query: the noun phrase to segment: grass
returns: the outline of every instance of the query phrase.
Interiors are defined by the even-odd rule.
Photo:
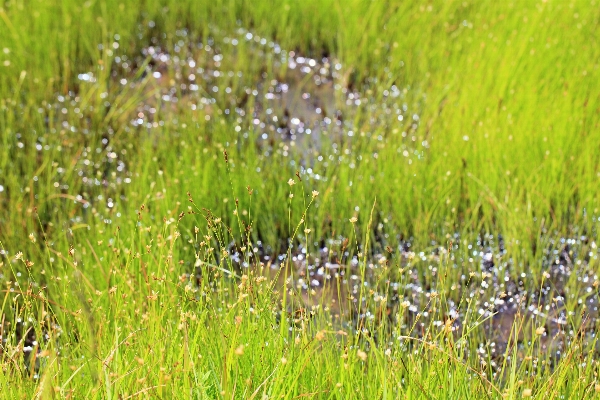
[[[132,397],[253,398],[448,398],[593,397],[599,390],[595,335],[599,158],[598,22],[600,15],[594,2],[381,2],[320,0],[268,2],[85,1],[6,1],[0,9],[0,269],[2,288],[0,394],[7,398],[128,398]],[[268,157],[257,145],[250,112],[243,119],[222,112],[263,74],[270,80],[281,74],[273,54],[258,58],[255,44],[243,41],[233,51],[223,43],[241,27],[306,56],[332,55],[344,66],[336,83],[360,92],[363,103],[346,116],[356,135],[333,148],[330,134],[309,172],[299,165],[305,154],[276,146]],[[142,48],[151,44],[197,60],[200,65],[213,62],[206,51],[189,48],[187,43],[206,43],[210,37],[222,53],[221,70],[242,73],[222,78],[213,108],[171,110],[143,72]],[[341,258],[340,275],[315,294],[298,288],[297,256],[319,259],[323,241],[329,247],[328,262]],[[497,350],[490,328],[494,303],[503,301],[502,292],[528,309],[540,309],[538,317],[517,313],[503,349]],[[140,103],[153,104],[163,125],[153,130],[129,124]],[[286,254],[277,270],[254,253]],[[483,251],[490,247],[496,264],[492,272],[482,266]],[[555,339],[552,319],[562,312],[566,317]],[[228,256],[236,252],[250,267],[240,270]],[[570,272],[557,278],[549,264],[561,264]],[[564,339],[560,358],[548,348]],[[394,85],[400,90],[397,99],[384,94]],[[164,75],[174,80],[177,71],[170,69]],[[409,252],[400,251],[407,240],[412,244]],[[132,84],[119,85],[120,76]]]

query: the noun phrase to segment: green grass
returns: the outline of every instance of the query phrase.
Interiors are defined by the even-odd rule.
[[[600,129],[598,10],[596,2],[386,2],[316,0],[268,2],[206,1],[40,1],[5,1],[0,9],[0,209],[2,327],[0,394],[6,398],[129,398],[265,398],[519,398],[523,396],[585,398],[600,390],[593,332],[598,322],[585,322],[585,310],[577,300],[593,296],[577,277],[596,279]],[[172,54],[184,27],[190,32],[186,41],[221,40],[241,26],[307,56],[334,55],[343,65],[341,84],[352,86],[366,100],[350,115],[356,135],[336,152],[327,144],[312,169],[326,180],[295,173],[304,154],[275,152],[267,158],[255,144],[250,115],[240,121],[217,112],[210,117],[181,106],[174,117],[135,67],[126,77],[136,86],[120,86],[111,75],[117,54],[133,60],[155,35]],[[522,279],[530,296],[522,301],[535,307],[540,297],[565,296],[558,309],[567,313],[568,345],[558,362],[543,347],[535,330],[549,321],[518,316],[504,357],[495,358],[486,343],[489,333],[478,310],[499,294],[488,277],[466,247],[488,234],[503,236],[506,252],[501,255],[498,276]],[[330,288],[342,294],[338,310],[317,294],[308,304],[285,280],[296,273],[289,260],[299,244],[316,256],[318,240],[348,238],[348,245],[334,244],[331,249],[359,259],[358,274],[374,290],[360,289],[361,309],[346,296],[348,285]],[[241,42],[234,57],[224,57],[221,70],[243,71],[242,77],[223,81],[237,97],[265,69],[270,79],[281,72],[270,69],[273,59],[258,59],[254,48]],[[574,245],[573,273],[561,289],[553,280],[550,294],[543,296],[545,262],[560,245],[555,238],[587,236]],[[133,111],[142,101],[154,101],[166,124],[152,133],[128,125]],[[259,241],[289,255],[277,279],[250,254]],[[43,356],[34,362],[22,356],[22,332],[28,329],[50,338],[37,344]],[[397,105],[382,93],[394,84],[403,92],[398,101],[408,107],[402,122],[384,109]],[[369,310],[362,334],[334,317],[341,310],[354,315]],[[234,247],[243,251],[251,268],[238,272],[222,253]],[[380,297],[395,295],[418,306],[420,317],[396,303],[388,311]],[[461,311],[460,330],[444,329],[452,303]],[[402,238],[410,238],[415,259],[405,260],[397,250]],[[215,110],[227,106],[231,98],[219,91]],[[96,82],[82,82],[77,75],[92,72]],[[427,290],[415,293],[405,285],[417,282]],[[370,266],[383,253],[389,264]],[[203,275],[196,283],[195,264]],[[112,48],[118,33],[119,50]],[[293,250],[284,246],[293,237]],[[390,283],[400,283],[396,294]]]

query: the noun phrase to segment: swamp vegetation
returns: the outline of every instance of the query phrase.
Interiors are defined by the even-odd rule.
[[[594,398],[600,393],[598,328],[600,191],[600,79],[599,4],[595,1],[366,1],[362,0],[246,1],[10,0],[0,3],[0,397],[114,399],[147,398],[296,399]]]

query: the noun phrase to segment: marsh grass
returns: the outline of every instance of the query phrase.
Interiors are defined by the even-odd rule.
[[[582,335],[573,334],[568,347],[559,360],[540,350],[541,326],[526,326],[526,317],[516,318],[504,354],[496,355],[480,344],[486,342],[481,327],[487,319],[471,308],[483,299],[459,295],[460,329],[449,316],[448,301],[457,295],[447,284],[450,252],[437,260],[440,271],[427,294],[427,302],[414,314],[404,302],[393,310],[393,318],[382,317],[388,300],[381,298],[392,272],[382,262],[382,268],[366,277],[368,247],[364,249],[359,265],[360,282],[371,282],[370,290],[362,289],[354,301],[352,287],[339,278],[328,283],[338,292],[346,291],[339,310],[347,309],[364,318],[335,319],[331,305],[320,296],[309,306],[304,292],[295,286],[290,252],[274,273],[283,275],[283,282],[272,275],[271,267],[258,259],[242,218],[236,218],[239,226],[228,226],[215,214],[196,205],[191,192],[187,201],[192,206],[161,221],[153,221],[146,206],[140,206],[138,218],[114,230],[99,230],[75,236],[73,244],[61,253],[45,245],[47,261],[37,275],[43,279],[18,279],[4,290],[3,309],[13,311],[3,331],[3,392],[8,398],[25,397],[125,398],[136,397],[251,398],[308,396],[318,398],[394,398],[401,395],[428,398],[442,398],[470,396],[485,398],[561,395],[583,398],[597,391],[595,354]],[[241,270],[228,258],[233,237],[249,266]],[[199,270],[195,276],[186,272],[183,260],[191,251]],[[30,272],[34,266],[20,255],[10,268]],[[306,196],[304,218],[292,222],[297,232],[310,211],[310,204],[318,195]],[[193,230],[184,231],[183,220],[192,220]],[[31,342],[23,331],[32,330],[37,342]],[[529,328],[529,342],[517,338]],[[290,192],[300,195],[290,184]],[[22,333],[17,337],[15,324]]]
[[[596,346],[598,183],[598,11],[594,2],[517,3],[443,2],[390,4],[360,1],[202,2],[146,1],[143,5],[117,1],[89,2],[6,1],[0,9],[0,279],[2,287],[0,394],[7,398],[175,398],[354,398],[517,398],[522,397],[585,398],[600,392]],[[300,164],[303,154],[273,150],[268,157],[256,143],[251,114],[240,120],[219,113],[230,99],[221,91],[215,97],[215,113],[169,108],[145,69],[151,61],[139,54],[147,45],[162,46],[169,55],[185,52],[188,44],[215,41],[223,53],[222,70],[241,71],[243,78],[224,82],[236,97],[261,74],[270,80],[280,75],[269,58],[258,59],[253,45],[242,40],[231,58],[219,40],[242,27],[307,57],[332,57],[344,67],[336,84],[361,94],[363,104],[346,116],[356,135],[333,148],[334,137],[325,138],[320,160],[310,166],[318,179]],[[326,287],[302,289],[296,256],[321,258],[322,242],[330,243],[326,259],[340,266]],[[506,296],[531,311],[518,311],[504,338],[493,337],[494,305],[513,284],[520,288]],[[165,124],[152,131],[129,124],[139,106],[153,102]],[[472,243],[494,253],[494,269],[486,268]],[[115,76],[117,57],[127,56],[132,68]],[[400,92],[397,102],[385,94],[394,85]],[[402,109],[402,121],[386,110]],[[563,275],[553,272],[555,263],[568,271]],[[166,69],[167,79],[176,79],[176,71]],[[78,74],[91,74],[95,79],[83,81]],[[552,340],[562,343],[558,357]],[[552,323],[563,314],[558,331]],[[243,263],[232,261],[236,251]],[[118,85],[121,77],[133,84]]]

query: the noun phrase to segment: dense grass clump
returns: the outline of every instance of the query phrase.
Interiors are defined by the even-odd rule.
[[[38,1],[4,1],[0,10],[0,396],[7,398],[413,398],[585,398],[599,392],[596,332],[598,325],[598,264],[600,100],[598,24],[600,12],[594,1],[493,3],[472,1],[390,2],[312,0],[300,1]]]

